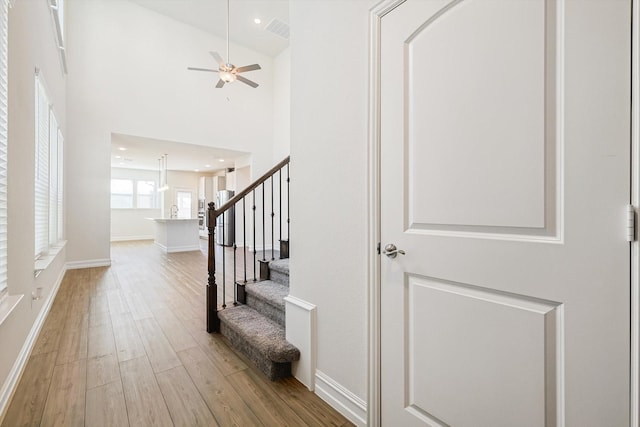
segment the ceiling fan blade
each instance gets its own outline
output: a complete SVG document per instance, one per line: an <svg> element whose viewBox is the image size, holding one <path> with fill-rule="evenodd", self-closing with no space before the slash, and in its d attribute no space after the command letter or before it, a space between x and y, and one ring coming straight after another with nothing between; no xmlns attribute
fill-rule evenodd
<svg viewBox="0 0 640 427"><path fill-rule="evenodd" d="M242 82L254 88L258 87L259 85L256 83L239 75L236 75L237 80Z"/></svg>
<svg viewBox="0 0 640 427"><path fill-rule="evenodd" d="M219 80L215 87L218 88L222 88L224 86L225 82L224 80L220 79Z"/></svg>
<svg viewBox="0 0 640 427"><path fill-rule="evenodd" d="M236 68L236 72L239 73L256 70L262 69L261 68L259 64L251 64L253 65L249 65Z"/></svg>
<svg viewBox="0 0 640 427"><path fill-rule="evenodd" d="M219 70L210 69L194 67L187 67L188 70L199 71L216 72L216 74Z"/></svg>
<svg viewBox="0 0 640 427"><path fill-rule="evenodd" d="M210 53L214 59L220 66L224 66L225 64L225 62L218 52L210 52Z"/></svg>

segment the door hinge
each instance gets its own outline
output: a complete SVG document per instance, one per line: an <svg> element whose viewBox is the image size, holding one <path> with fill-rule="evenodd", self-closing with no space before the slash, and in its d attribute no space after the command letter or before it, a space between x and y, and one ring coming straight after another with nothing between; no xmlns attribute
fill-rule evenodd
<svg viewBox="0 0 640 427"><path fill-rule="evenodd" d="M381 244L379 241L377 244L377 254L380 255L381 253Z"/></svg>
<svg viewBox="0 0 640 427"><path fill-rule="evenodd" d="M627 230L627 241L631 242L636 241L636 217L635 207L632 205L627 205L627 220L626 224Z"/></svg>

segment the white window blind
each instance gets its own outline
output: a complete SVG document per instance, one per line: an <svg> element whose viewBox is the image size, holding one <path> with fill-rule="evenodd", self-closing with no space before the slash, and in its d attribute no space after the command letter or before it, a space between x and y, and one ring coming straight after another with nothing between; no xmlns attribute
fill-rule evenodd
<svg viewBox="0 0 640 427"><path fill-rule="evenodd" d="M58 134L58 123L52 111L50 111L49 128L49 190L48 219L49 222L48 227L49 236L48 237L48 246L52 245L56 243L58 239L57 227L58 225L57 217L58 177L58 146L57 142Z"/></svg>
<svg viewBox="0 0 640 427"><path fill-rule="evenodd" d="M55 245L62 239L63 233L63 163L63 137L41 77L37 71L36 78L35 133L36 137L35 146L35 182L34 195L35 215L34 219L35 239L35 255L36 259L48 254L51 246Z"/></svg>
<svg viewBox="0 0 640 427"><path fill-rule="evenodd" d="M63 169L64 147L64 139L60 130L58 130L57 141L57 153L58 157L57 162L58 169L57 178L57 190L58 194L57 199L57 240L60 241L64 239L64 218L63 211L64 207L63 186L64 167Z"/></svg>
<svg viewBox="0 0 640 427"><path fill-rule="evenodd" d="M35 123L36 127L35 156L35 254L36 258L48 252L49 234L49 146L50 132L49 128L50 114L49 100L40 78L36 74L36 119Z"/></svg>
<svg viewBox="0 0 640 427"><path fill-rule="evenodd" d="M7 43L8 35L8 0L0 0L0 296L6 293L7 283L7 153L8 131L8 82L7 73L8 51Z"/></svg>

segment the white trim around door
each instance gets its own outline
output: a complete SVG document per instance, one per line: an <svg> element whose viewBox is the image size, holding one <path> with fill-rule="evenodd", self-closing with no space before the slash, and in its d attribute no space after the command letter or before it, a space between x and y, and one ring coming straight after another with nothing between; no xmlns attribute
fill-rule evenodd
<svg viewBox="0 0 640 427"><path fill-rule="evenodd" d="M632 92L631 96L632 106L631 128L632 166L631 204L635 207L636 223L640 204L640 55L639 51L640 43L640 0L632 0L632 62ZM640 427L640 243L637 239L638 230L636 230L636 240L631 243L631 367L630 398L631 416L630 427Z"/></svg>
<svg viewBox="0 0 640 427"><path fill-rule="evenodd" d="M368 236L366 243L367 262L368 304L368 360L367 425L371 427L379 427L381 422L381 371L380 360L381 356L380 335L381 326L380 267L379 247L381 222L380 217L380 112L380 35L382 18L407 0L383 0L370 10L369 43L369 125L367 157L368 161L367 192L368 216L367 220Z"/></svg>

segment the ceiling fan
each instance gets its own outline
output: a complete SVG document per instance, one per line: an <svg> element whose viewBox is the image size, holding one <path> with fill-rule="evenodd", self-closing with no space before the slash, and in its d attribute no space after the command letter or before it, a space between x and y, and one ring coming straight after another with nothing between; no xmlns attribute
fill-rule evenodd
<svg viewBox="0 0 640 427"><path fill-rule="evenodd" d="M262 69L259 64L255 64L238 67L230 63L229 54L229 0L227 0L227 60L225 62L218 52L210 52L215 61L219 64L219 69L212 69L193 67L187 67L188 70L212 72L219 73L219 79L215 87L218 88L222 88L227 83L231 83L237 80L242 82L254 88L258 87L258 84L240 75L242 73L249 71Z"/></svg>

